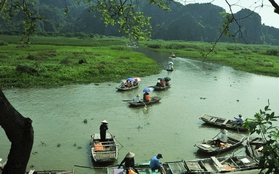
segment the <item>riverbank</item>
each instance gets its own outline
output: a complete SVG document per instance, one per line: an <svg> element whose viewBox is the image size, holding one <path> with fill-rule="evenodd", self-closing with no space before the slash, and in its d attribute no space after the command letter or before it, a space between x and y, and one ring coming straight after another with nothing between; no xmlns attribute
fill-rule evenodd
<svg viewBox="0 0 279 174"><path fill-rule="evenodd" d="M107 81L118 82L128 77L141 77L159 73L161 69L158 64L141 53L135 52L129 47L129 40L125 38L107 37L91 39L66 38L62 37L33 37L30 45L24 45L18 44L20 36L1 36L0 45L0 56L1 62L0 77L1 75L0 86L2 89L15 87L22 88L44 87L48 88L61 86L71 84L82 84L106 82ZM139 46L160 52L175 53L177 57L183 57L205 61L211 61L219 63L225 66L229 66L235 69L257 74L279 77L279 61L278 57L279 51L278 47L263 45L248 45L238 44L218 43L216 48L210 53L212 47L211 43L195 42L163 41L158 39L153 41L143 41L139 42Z"/></svg>

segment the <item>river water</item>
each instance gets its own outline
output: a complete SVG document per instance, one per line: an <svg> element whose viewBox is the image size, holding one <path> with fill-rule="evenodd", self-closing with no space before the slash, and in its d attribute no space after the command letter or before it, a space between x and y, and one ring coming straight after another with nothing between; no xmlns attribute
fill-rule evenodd
<svg viewBox="0 0 279 174"><path fill-rule="evenodd" d="M115 135L120 147L119 158L114 164L120 163L125 154L130 151L134 152L136 163L145 162L158 153L163 153L163 162L185 159L193 159L207 157L203 154L198 153L194 144L199 141L212 138L219 133L219 129L206 126L199 118L204 113L215 116L219 116L232 119L240 114L245 118L251 117L270 102L270 108L278 114L279 99L278 95L279 83L279 78L262 76L234 70L231 68L212 63L206 63L179 57L171 59L168 55L150 52L144 52L150 57L155 59L165 68L168 61L173 61L175 70L171 73L163 70L158 74L141 78L139 89L127 92L117 92L115 88L119 84L110 82L84 85L73 85L50 89L14 89L4 90L4 94L16 109L24 116L32 118L35 135L35 139L32 152L28 166L28 170L32 167L37 170L52 169L69 169L74 168L77 174L105 173L105 169L101 167L93 169L88 167L93 166L89 147L90 135L99 131L100 122L105 119L109 122L109 132ZM130 108L127 103L121 101L125 99L133 99L137 94L141 94L144 87L155 85L158 77L167 77L171 78L171 88L161 92L152 91L150 96L158 96L162 98L160 103L143 108ZM0 133L0 156L5 161L9 152L10 144L1 128ZM244 147L240 147L234 151L218 155L244 154ZM73 165L79 165L84 167L77 167ZM237 133L232 131L228 133Z"/></svg>

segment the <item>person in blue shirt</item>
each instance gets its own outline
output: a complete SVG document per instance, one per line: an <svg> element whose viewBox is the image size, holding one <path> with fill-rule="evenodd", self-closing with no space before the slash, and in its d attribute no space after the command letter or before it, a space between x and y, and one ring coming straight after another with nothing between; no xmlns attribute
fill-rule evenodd
<svg viewBox="0 0 279 174"><path fill-rule="evenodd" d="M234 125L237 125L242 126L243 122L243 119L241 114L240 113L238 118L234 117L235 118L234 123Z"/></svg>
<svg viewBox="0 0 279 174"><path fill-rule="evenodd" d="M163 168L163 164L158 160L162 158L163 158L162 155L163 154L158 154L158 155L153 157L150 162L150 167L153 173L154 172L156 171L154 170L159 170L160 173L163 174L164 169Z"/></svg>

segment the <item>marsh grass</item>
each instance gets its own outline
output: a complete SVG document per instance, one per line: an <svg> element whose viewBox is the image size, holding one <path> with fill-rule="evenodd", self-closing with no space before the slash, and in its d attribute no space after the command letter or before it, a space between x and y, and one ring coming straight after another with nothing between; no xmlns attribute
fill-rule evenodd
<svg viewBox="0 0 279 174"><path fill-rule="evenodd" d="M132 51L129 47L126 46L129 40L125 38L114 37L90 38L83 39L59 37L35 37L31 39L31 45L23 45L19 43L21 36L4 36L0 35L0 88L5 88L18 87L22 88L37 87L56 87L71 84L82 84L106 82L110 81L117 82L128 77L138 76L141 77L159 73L160 69L159 65L151 59L140 53ZM179 57L183 57L205 61L211 61L219 63L225 66L230 66L235 69L258 74L279 77L279 48L275 46L265 45L251 45L223 43L218 43L214 50L211 51L212 47L212 43L175 41L152 40L150 41L143 41L139 42L139 46L158 51L170 53L173 52ZM202 56L210 52L206 57Z"/></svg>
<svg viewBox="0 0 279 174"><path fill-rule="evenodd" d="M128 77L138 76L140 77L158 73L160 72L159 66L154 60L147 58L144 54L132 51L131 49L125 46L125 41L119 39L116 41L112 41L115 39L104 40L103 43L93 44L96 46L85 46L89 42L82 43L83 40L77 40L79 43L71 47L72 43L67 46L58 44L55 37L53 41L48 39L48 44L41 44L46 41L38 41L38 44L31 44L29 47L11 43L1 47L0 54L1 63L0 64L0 74L1 78L0 82L1 88L20 87L20 88L39 87L55 87L70 84L83 84L105 82L110 81L117 82Z"/></svg>

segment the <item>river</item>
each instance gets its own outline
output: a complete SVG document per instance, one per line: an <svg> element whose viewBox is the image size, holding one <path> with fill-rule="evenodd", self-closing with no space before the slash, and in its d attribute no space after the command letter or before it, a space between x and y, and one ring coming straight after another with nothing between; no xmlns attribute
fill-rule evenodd
<svg viewBox="0 0 279 174"><path fill-rule="evenodd" d="M145 162L158 153L163 153L163 162L185 159L193 159L205 157L205 155L198 153L194 144L199 141L211 138L219 133L219 129L206 126L199 118L204 113L215 116L219 116L232 119L240 114L245 118L253 118L254 114L265 107L269 101L271 110L278 114L279 99L278 95L279 83L279 78L262 76L239 71L212 63L202 63L198 61L178 57L170 59L164 54L145 52L149 57L156 59L164 68L168 61L173 61L175 70L171 73L163 70L158 74L141 78L139 89L127 92L117 92L115 88L120 84L111 82L83 85L71 85L58 88L46 89L12 89L4 90L4 94L16 109L24 116L32 118L35 135L35 139L27 170L32 167L37 170L52 169L69 169L74 168L77 174L105 173L105 169L101 167L97 169L86 168L93 165L89 148L90 135L99 131L100 122L105 119L109 122L109 132L115 135L120 147L119 158L114 164L119 164L127 152L131 151L135 153L136 163ZM125 99L132 99L138 94L142 95L143 88L151 85L155 85L158 77L170 77L171 88L161 92L152 91L150 96L158 96L162 98L160 103L143 108L130 108L127 103L121 101ZM1 128L0 133L0 156L5 162L10 148L10 143L6 137L5 133ZM244 146L224 154L219 155L244 154ZM77 167L73 165L80 165L85 167ZM232 130L228 133L237 133Z"/></svg>

